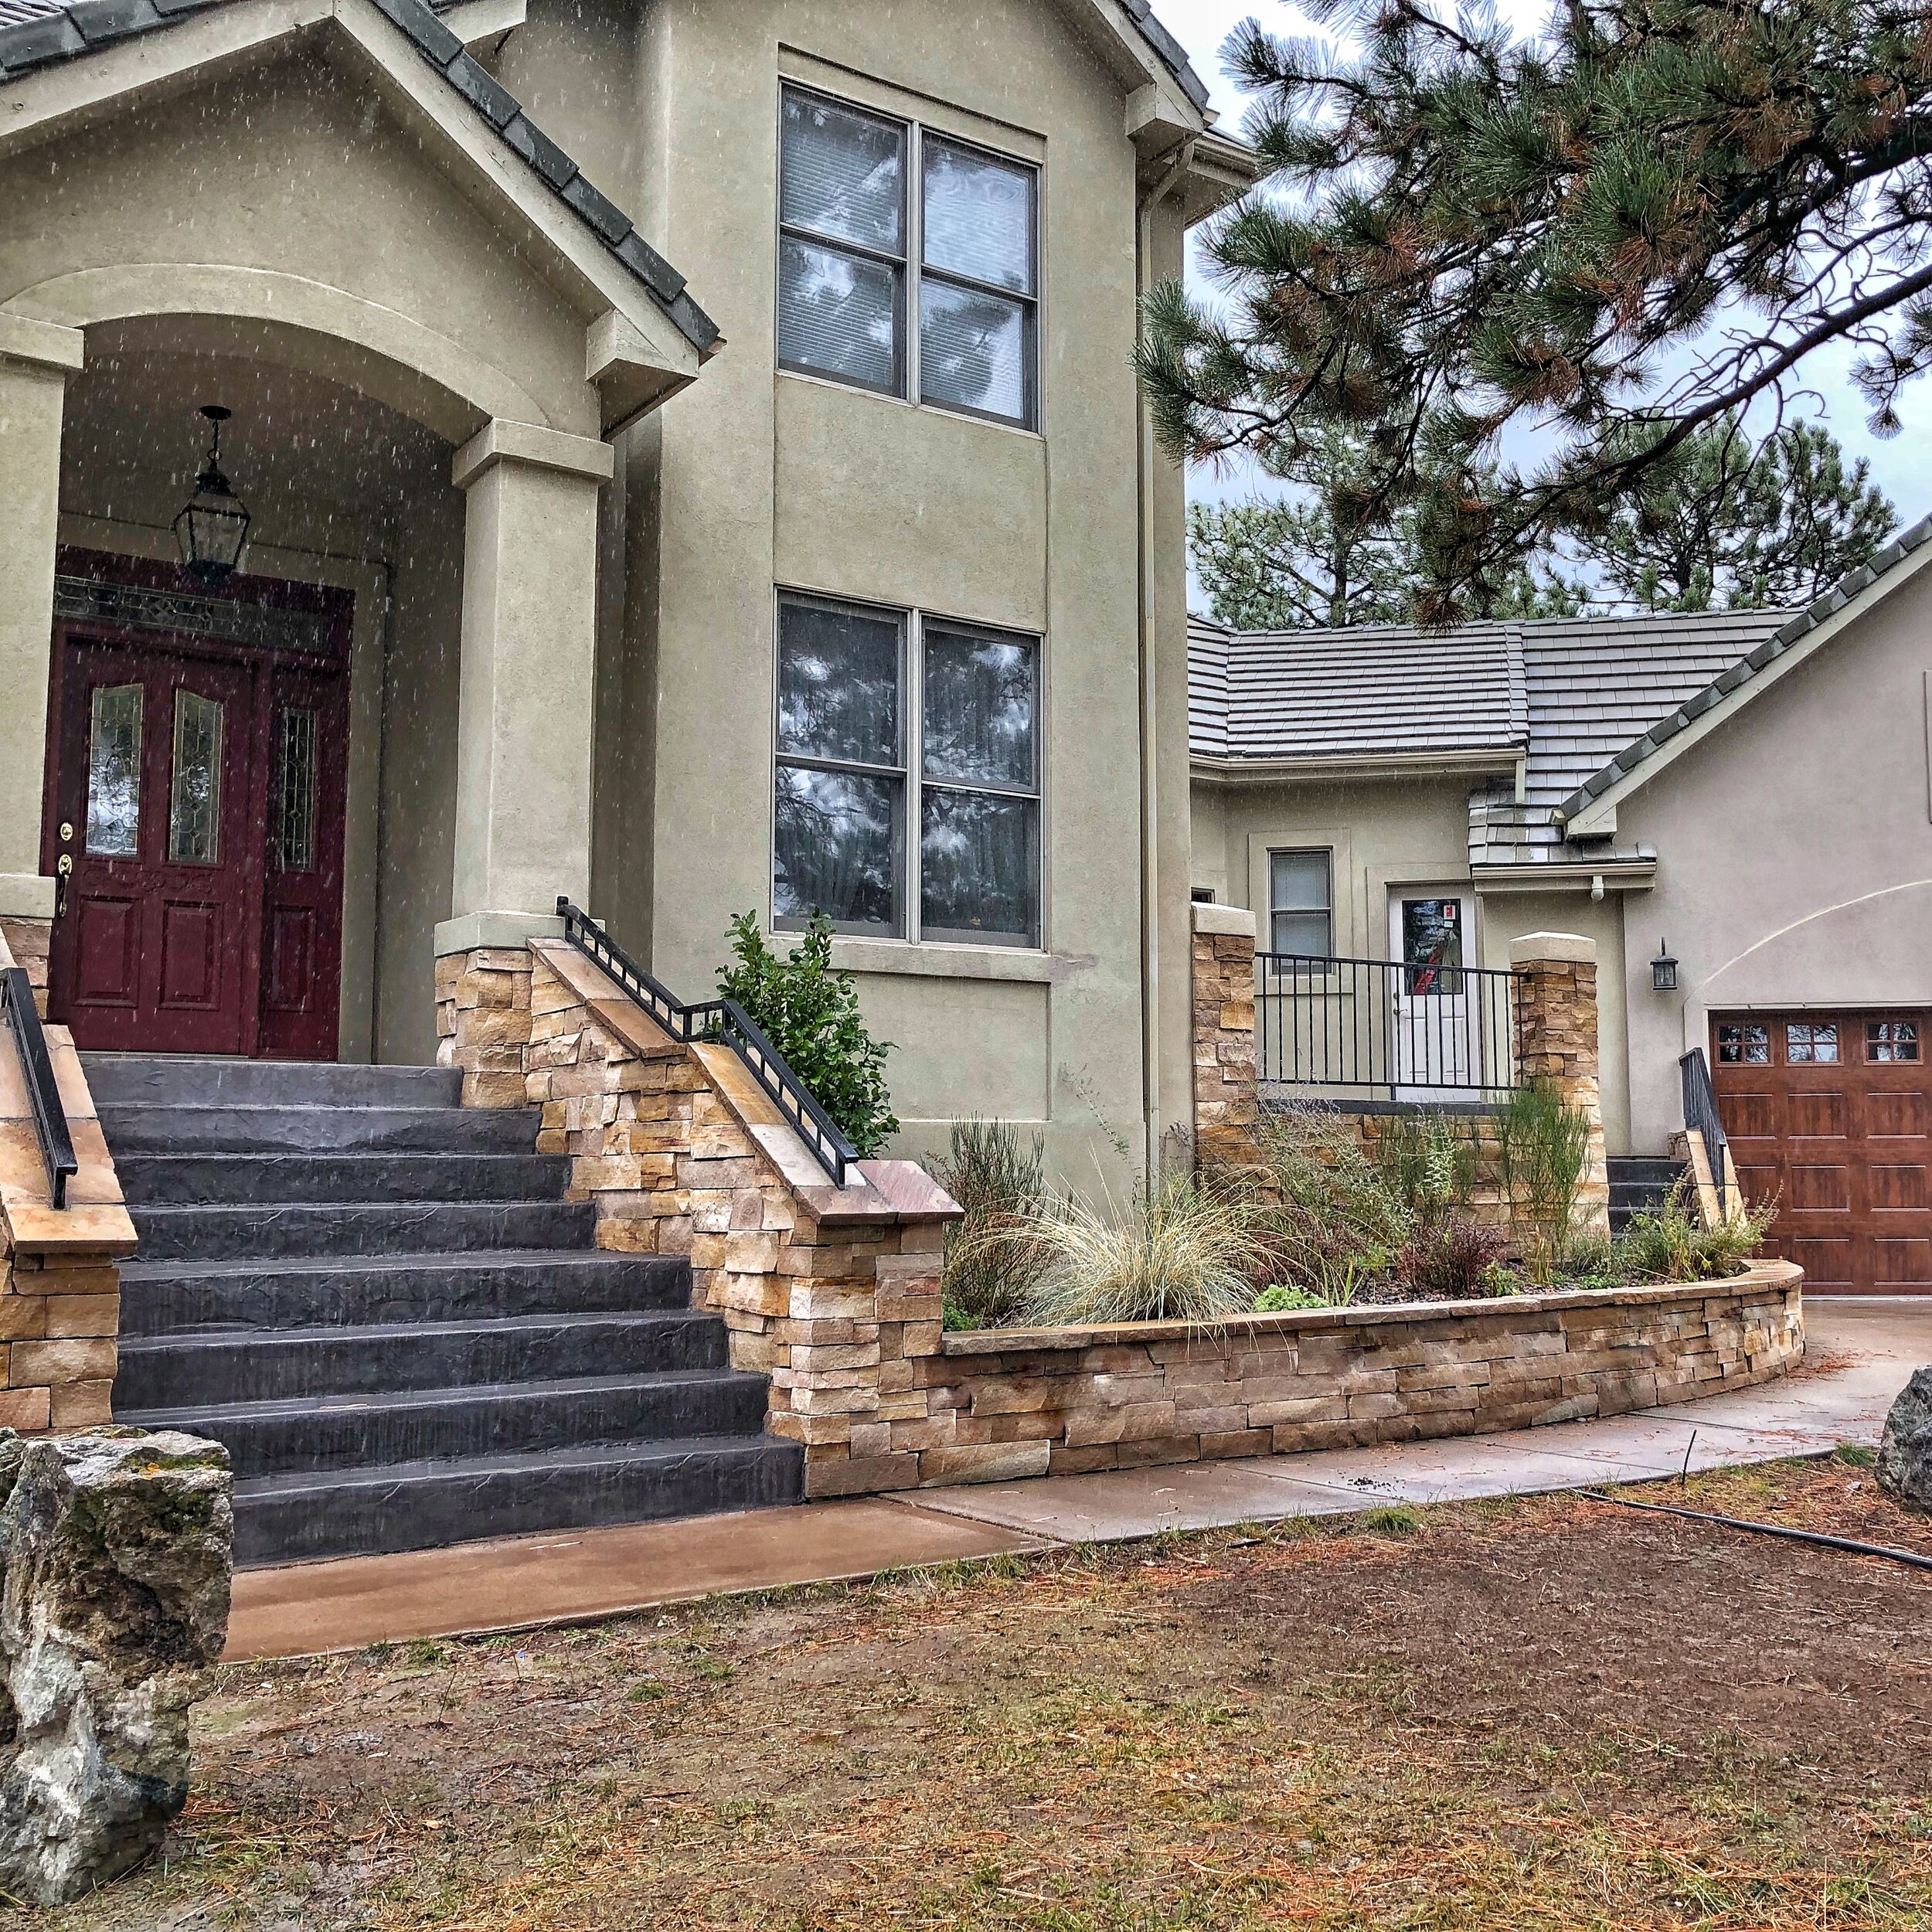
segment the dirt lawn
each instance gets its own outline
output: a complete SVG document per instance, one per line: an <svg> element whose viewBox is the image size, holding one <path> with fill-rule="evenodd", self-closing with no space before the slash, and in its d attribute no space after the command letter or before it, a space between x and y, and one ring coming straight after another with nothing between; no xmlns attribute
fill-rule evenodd
<svg viewBox="0 0 1932 1932"><path fill-rule="evenodd" d="M467 1932L947 1927L964 1932L1245 1932L1245 1928L1923 1928L1932 1923L1932 1573L1568 1498L1454 1506L1365 1522L1230 1532L692 1607L583 1630L230 1669L199 1713L198 1790L162 1864L65 1913L18 1916L59 1932L183 1932L184 1928L465 1928ZM1932 1551L1932 1524L1893 1509L1863 1468L1833 1461L1695 1479L1668 1498Z"/></svg>

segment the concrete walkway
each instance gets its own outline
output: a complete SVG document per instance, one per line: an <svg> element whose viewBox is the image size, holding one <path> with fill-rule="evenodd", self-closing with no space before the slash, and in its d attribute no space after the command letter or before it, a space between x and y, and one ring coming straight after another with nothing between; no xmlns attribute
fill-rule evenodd
<svg viewBox="0 0 1932 1932"><path fill-rule="evenodd" d="M1876 1443L1891 1401L1917 1366L1932 1362L1932 1301L1809 1301L1806 1366L1785 1380L1670 1409L1527 1431L1348 1451L1066 1477L464 1546L454 1549L245 1572L236 1577L228 1654L230 1661L361 1648L376 1642L582 1621L713 1594L868 1577L886 1570L1294 1516L1342 1514L1388 1502L1429 1502L1651 1480L1696 1470L1824 1453L1844 1442Z"/></svg>

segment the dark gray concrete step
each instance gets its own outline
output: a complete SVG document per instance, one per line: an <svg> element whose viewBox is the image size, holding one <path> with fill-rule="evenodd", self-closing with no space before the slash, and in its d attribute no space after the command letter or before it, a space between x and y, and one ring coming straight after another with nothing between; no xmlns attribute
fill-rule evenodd
<svg viewBox="0 0 1932 1932"><path fill-rule="evenodd" d="M572 1378L711 1370L727 1366L727 1332L719 1317L695 1311L530 1315L478 1320L284 1329L267 1333L189 1333L123 1340L114 1392L117 1410L175 1408L422 1389L451 1389L515 1383L553 1383Z"/></svg>
<svg viewBox="0 0 1932 1932"><path fill-rule="evenodd" d="M461 1097L461 1070L182 1056L89 1053L81 1056L91 1094L98 1107L131 1103L212 1105L457 1107Z"/></svg>
<svg viewBox="0 0 1932 1932"><path fill-rule="evenodd" d="M587 1249L594 1242L597 1211L594 1204L542 1202L144 1206L131 1209L143 1260L341 1257L403 1253L444 1253L502 1249Z"/></svg>
<svg viewBox="0 0 1932 1932"><path fill-rule="evenodd" d="M1606 1165L1611 1183L1668 1187L1685 1172L1684 1163L1667 1157L1610 1157Z"/></svg>
<svg viewBox="0 0 1932 1932"><path fill-rule="evenodd" d="M566 1157L521 1153L352 1152L247 1154L133 1154L117 1158L117 1169L128 1206L378 1203L501 1202L563 1199L571 1165Z"/></svg>
<svg viewBox="0 0 1932 1932"><path fill-rule="evenodd" d="M297 1328L488 1318L527 1315L689 1308L693 1292L690 1266L686 1258L583 1251L481 1250L468 1253L130 1262L121 1268L121 1326L124 1336L159 1336L184 1330L260 1332Z"/></svg>
<svg viewBox="0 0 1932 1932"><path fill-rule="evenodd" d="M465 1109L440 1104L420 1107L226 1105L124 1103L98 1105L103 1130L117 1160L145 1154L322 1152L386 1150L454 1153L530 1153L536 1145L541 1114L535 1109Z"/></svg>
<svg viewBox="0 0 1932 1932"><path fill-rule="evenodd" d="M242 1478L235 1485L236 1561L246 1567L413 1549L540 1531L584 1528L793 1504L802 1500L803 1454L798 1444L750 1435L597 1447L558 1452L510 1452L345 1471Z"/></svg>
<svg viewBox="0 0 1932 1932"><path fill-rule="evenodd" d="M121 1421L140 1427L181 1429L219 1440L229 1449L237 1477L361 1468L434 1458L534 1451L672 1437L758 1434L763 1425L768 1389L764 1377L724 1369L674 1373L583 1377L519 1384L287 1399L279 1400L116 1410Z"/></svg>

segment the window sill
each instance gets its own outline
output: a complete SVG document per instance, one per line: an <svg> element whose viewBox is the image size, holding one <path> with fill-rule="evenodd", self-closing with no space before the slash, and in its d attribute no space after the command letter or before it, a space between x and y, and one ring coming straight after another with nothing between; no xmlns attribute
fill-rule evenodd
<svg viewBox="0 0 1932 1932"><path fill-rule="evenodd" d="M1038 951L834 937L832 946L832 964L838 969L856 973L1037 984L1056 984L1080 969L1083 961Z"/></svg>

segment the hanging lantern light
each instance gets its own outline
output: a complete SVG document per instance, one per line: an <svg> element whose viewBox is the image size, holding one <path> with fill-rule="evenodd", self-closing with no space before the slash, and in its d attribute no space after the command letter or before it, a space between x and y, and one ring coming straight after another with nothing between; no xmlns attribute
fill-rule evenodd
<svg viewBox="0 0 1932 1932"><path fill-rule="evenodd" d="M240 566L250 520L250 514L219 468L219 440L221 425L233 415L229 408L213 403L202 406L199 413L211 426L211 439L206 459L189 502L177 515L172 524L185 571L199 584L210 588L226 580Z"/></svg>
<svg viewBox="0 0 1932 1932"><path fill-rule="evenodd" d="M1660 951L1651 961L1653 990L1660 992L1675 992L1678 986L1678 960L1668 953L1667 944L1660 940Z"/></svg>

